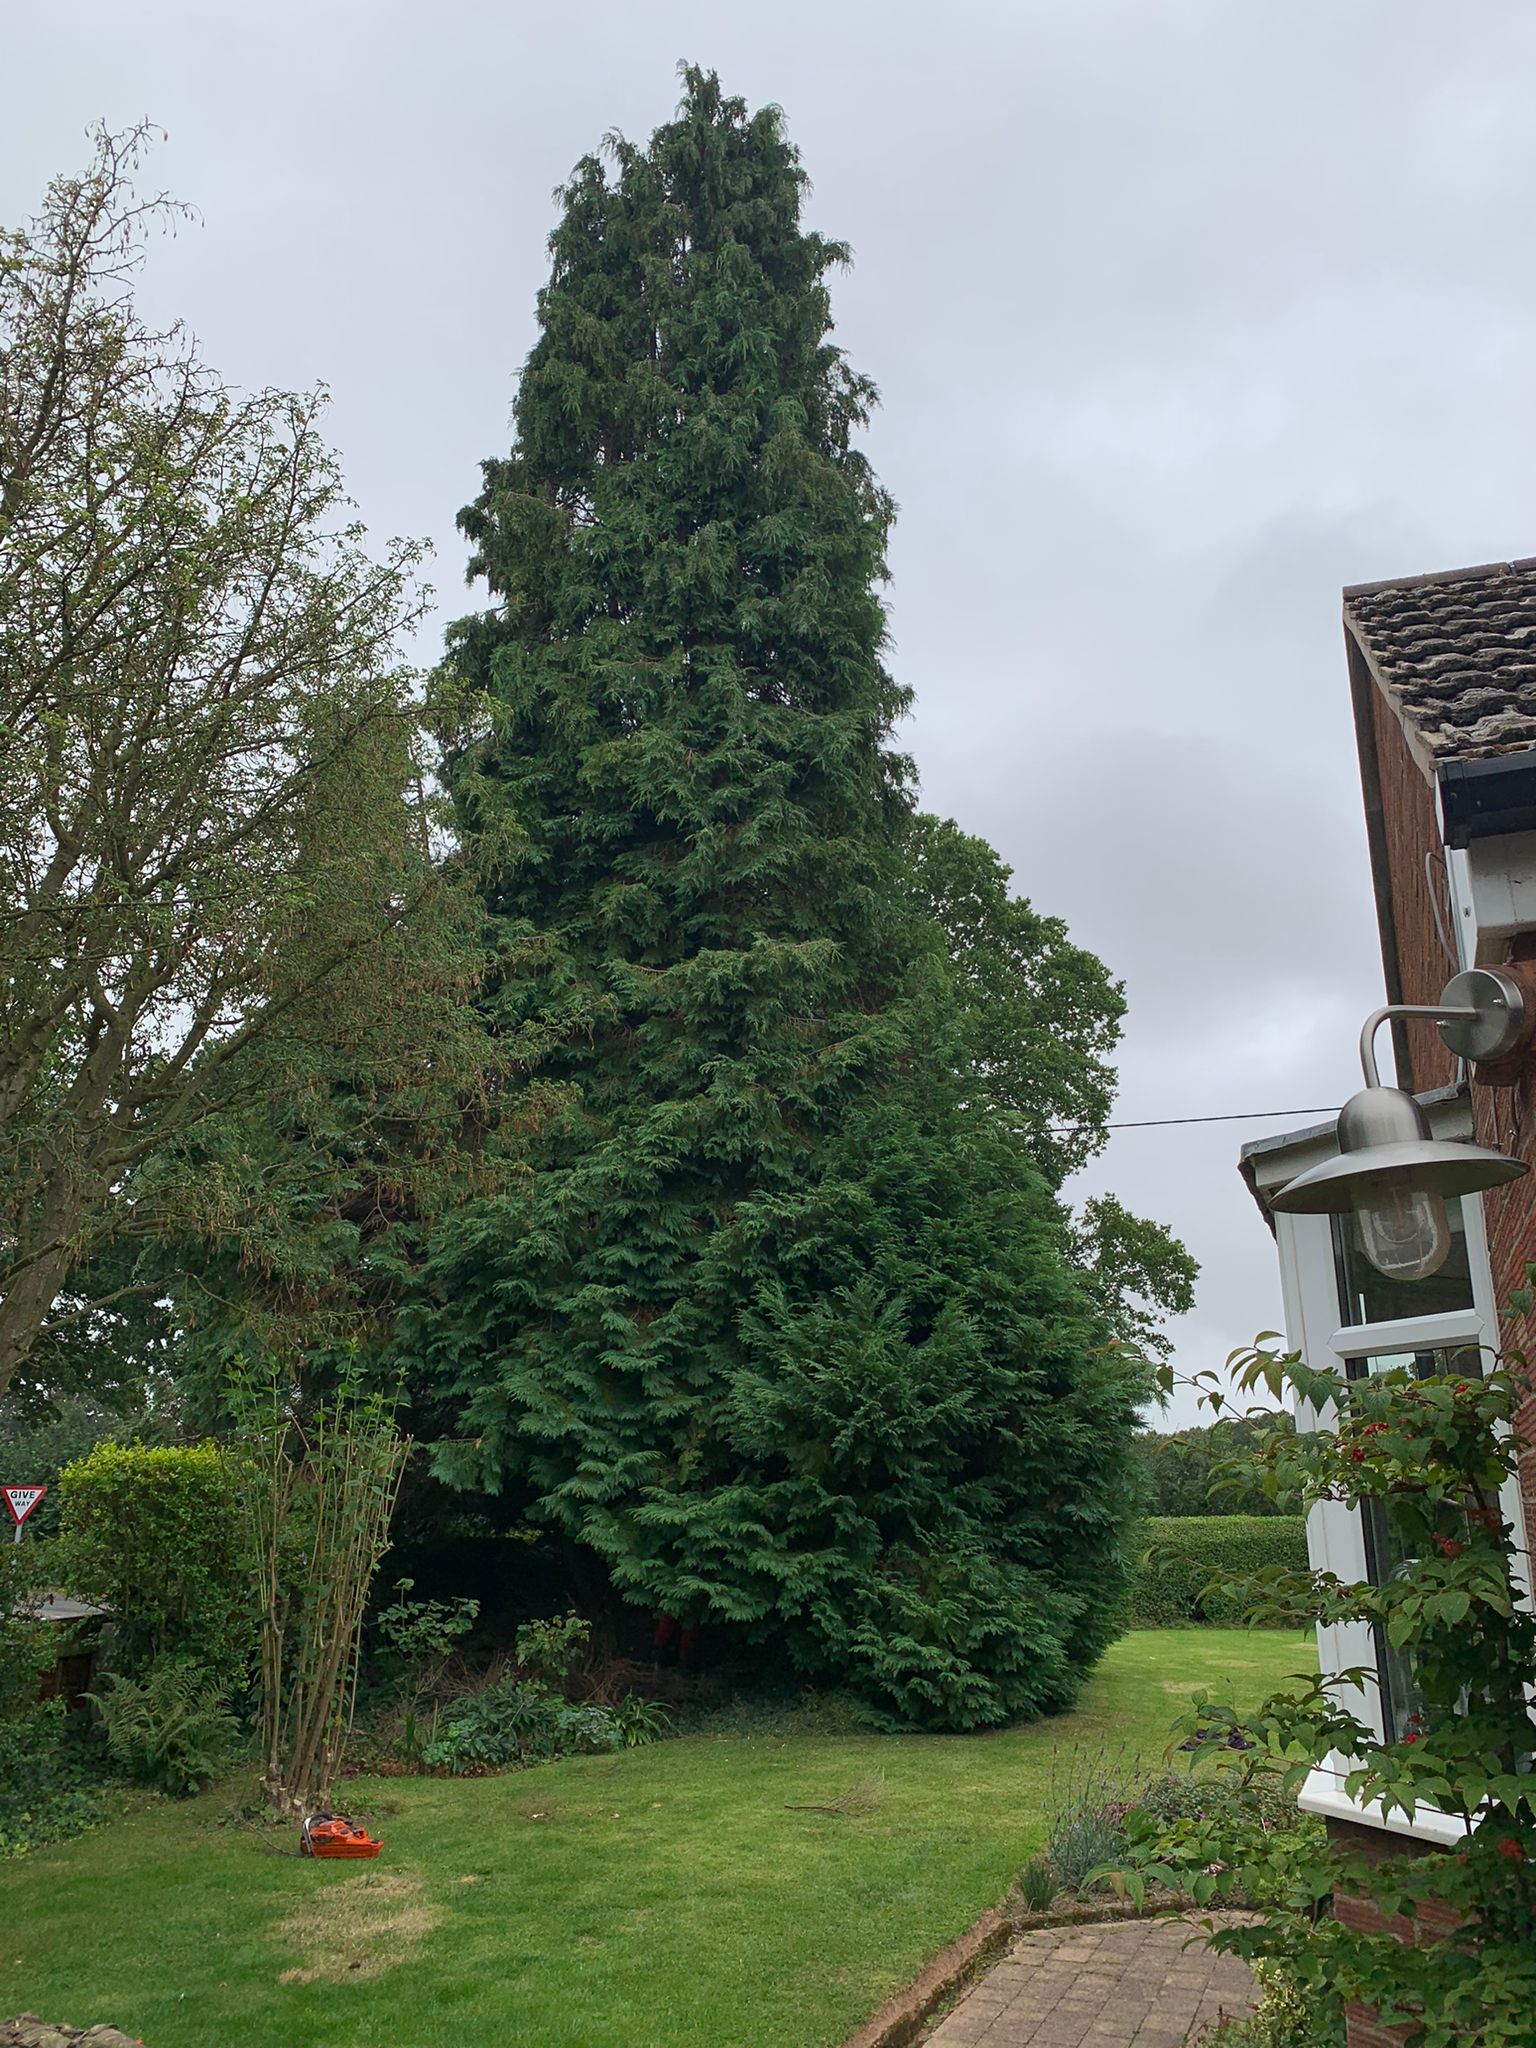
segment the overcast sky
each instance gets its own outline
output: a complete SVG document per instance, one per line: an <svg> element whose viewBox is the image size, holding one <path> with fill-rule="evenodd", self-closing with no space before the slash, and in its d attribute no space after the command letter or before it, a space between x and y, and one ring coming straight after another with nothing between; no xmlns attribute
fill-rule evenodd
<svg viewBox="0 0 1536 2048"><path fill-rule="evenodd" d="M151 118L170 132L144 179L196 204L203 221L157 249L143 287L152 310L185 314L215 366L237 383L332 387L332 435L369 525L433 538L442 616L466 610L454 513L476 490L480 457L505 450L513 377L530 344L556 182L611 128L641 139L673 111L679 58L718 68L728 91L782 105L813 181L811 223L853 245L854 268L834 285L839 338L884 395L867 445L901 510L892 553L894 666L919 699L910 735L927 804L993 841L1028 894L1125 977L1130 1005L1118 1116L1132 1120L1335 1105L1359 1083L1353 1042L1381 992L1338 615L1341 584L1536 552L1535 11L1520 0L1286 0L996 0L583 5L201 0L3 0L0 221L28 215L50 173L84 165L86 123ZM1203 1265L1198 1308L1177 1330L1180 1366L1204 1369L1280 1315L1272 1243L1234 1170L1242 1139L1286 1128L1273 1121L1120 1132L1078 1192L1106 1189L1176 1227Z"/></svg>

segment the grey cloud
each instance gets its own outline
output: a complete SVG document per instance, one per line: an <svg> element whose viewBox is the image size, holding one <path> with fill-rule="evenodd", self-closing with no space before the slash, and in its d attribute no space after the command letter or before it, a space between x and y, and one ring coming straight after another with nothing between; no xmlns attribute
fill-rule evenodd
<svg viewBox="0 0 1536 2048"><path fill-rule="evenodd" d="M376 529L433 536L445 617L465 607L454 512L475 491L478 459L504 447L515 370L531 339L555 184L610 126L642 135L671 109L678 56L718 65L730 90L783 104L813 177L811 219L856 251L834 294L841 341L884 390L869 450L904 509L892 551L893 661L920 698L910 733L930 805L991 836L1041 907L1062 913L1129 983L1120 1114L1150 1117L1333 1103L1353 1086L1353 1036L1380 989L1337 611L1341 583L1533 551L1536 129L1527 116L1536 13L1474 0L1448 25L1436 0L1298 0L1282 9L1200 0L922 4L907 0L791 0L753 11L700 0L596 0L579 10L490 7L479 0L276 0L260 10L15 0L7 13L8 118L0 137L0 219L28 211L48 173L81 162L85 122L150 114L172 131L150 174L200 205L206 224L157 249L143 285L154 307L185 313L224 372L249 384L330 382L335 436L364 515ZM1179 1337L1182 1362L1204 1366L1278 1314L1270 1241L1233 1171L1242 1125L1121 1133L1087 1179L1182 1230L1205 1267L1199 1308Z"/></svg>

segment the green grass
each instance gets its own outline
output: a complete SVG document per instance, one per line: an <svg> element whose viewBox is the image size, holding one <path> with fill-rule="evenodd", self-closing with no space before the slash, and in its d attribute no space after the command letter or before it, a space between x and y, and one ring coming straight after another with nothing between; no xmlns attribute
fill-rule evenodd
<svg viewBox="0 0 1536 2048"><path fill-rule="evenodd" d="M1017 1865L1040 1844L1053 1759L1066 1746L1125 1743L1153 1767L1189 1688L1205 1684L1250 1701L1308 1663L1310 1644L1294 1636L1201 1629L1132 1634L1109 1653L1072 1716L978 1737L689 1736L611 1758L583 1758L495 1779L358 1781L348 1792L387 1843L377 1864L316 1864L272 1856L253 1835L219 1824L229 1793L179 1805L158 1803L73 1842L0 1867L0 2016L28 2009L81 2026L109 2019L157 2048L659 2048L828 2048L1004 1892ZM826 1802L881 1771L884 1789L874 1811L848 1818L791 1810L786 1801ZM410 1888L375 1902L408 1918L372 1940L349 1921L382 1879ZM279 1981L318 1953L341 1972L336 1982Z"/></svg>

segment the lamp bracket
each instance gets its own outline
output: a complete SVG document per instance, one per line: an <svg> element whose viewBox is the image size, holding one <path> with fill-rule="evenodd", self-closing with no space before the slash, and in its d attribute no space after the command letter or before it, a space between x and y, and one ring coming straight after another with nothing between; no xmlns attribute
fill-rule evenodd
<svg viewBox="0 0 1536 2048"><path fill-rule="evenodd" d="M1439 1004L1393 1004L1378 1009L1367 1018L1361 1034L1360 1053L1363 1073L1369 1088L1381 1086L1374 1050L1375 1037L1382 1023L1395 1017L1422 1016L1436 1020L1442 1040L1455 1055L1472 1063L1506 1059L1524 1044L1536 1019L1530 1018L1525 994L1518 981L1492 968L1474 968L1455 975L1445 987Z"/></svg>

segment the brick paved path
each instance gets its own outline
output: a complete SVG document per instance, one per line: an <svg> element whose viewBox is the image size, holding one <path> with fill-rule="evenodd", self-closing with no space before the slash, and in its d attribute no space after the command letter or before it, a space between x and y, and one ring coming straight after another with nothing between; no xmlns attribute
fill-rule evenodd
<svg viewBox="0 0 1536 2048"><path fill-rule="evenodd" d="M1124 2048L1175 2048L1199 2036L1220 2014L1247 2011L1256 1998L1251 1972L1239 1958L1214 1954L1203 1944L1184 1946L1198 1921L1174 1917L1035 1930L1024 1934L929 2037L929 2048Z"/></svg>

